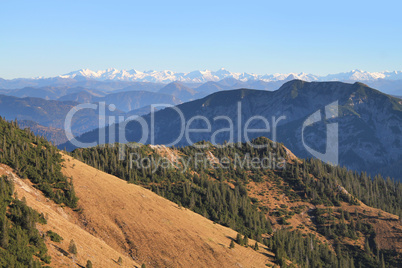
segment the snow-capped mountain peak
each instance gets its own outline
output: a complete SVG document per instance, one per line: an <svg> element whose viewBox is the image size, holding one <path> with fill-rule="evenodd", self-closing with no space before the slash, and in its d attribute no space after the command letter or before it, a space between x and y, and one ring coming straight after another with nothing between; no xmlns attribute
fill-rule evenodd
<svg viewBox="0 0 402 268"><path fill-rule="evenodd" d="M169 70L158 71L150 70L141 72L134 69L128 70L120 70L113 68L103 70L93 71L89 69L82 69L68 73L58 77L65 78L74 78L78 76L101 81L106 80L134 81L143 82L170 83L176 81L191 83L204 83L210 81L219 81L227 78L231 78L245 82L253 80L261 80L266 82L290 80L295 79L299 79L307 81L374 81L379 79L402 80L402 71L369 72L357 69L347 72L335 74L331 74L324 76L319 76L302 72L300 73L283 73L265 74L241 73L231 72L223 68L216 71L204 70L203 71L197 70L188 73L176 72Z"/></svg>

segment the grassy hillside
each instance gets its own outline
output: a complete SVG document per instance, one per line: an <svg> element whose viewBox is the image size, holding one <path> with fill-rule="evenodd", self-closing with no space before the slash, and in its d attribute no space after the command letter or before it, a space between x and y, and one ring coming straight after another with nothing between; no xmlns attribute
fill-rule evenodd
<svg viewBox="0 0 402 268"><path fill-rule="evenodd" d="M275 255L262 244L250 239L248 243L235 244L237 232L229 228L220 225L169 201L141 187L131 184L100 171L68 156L63 156L50 144L26 130L20 130L15 123L8 123L2 119L0 131L2 142L0 164L0 206L0 267L39 267L47 265L54 267L84 267L89 261L96 267L140 267L142 263L149 267L187 267L191 265L201 267L256 267L273 266L276 261ZM264 218L266 224L270 223Z"/></svg>
<svg viewBox="0 0 402 268"><path fill-rule="evenodd" d="M233 230L213 222L146 189L137 185L132 184L100 171L65 155L66 163L63 173L72 177L79 199L78 206L83 209L79 217L83 229L100 238L112 247L130 257L140 264L145 263L147 267L263 267L267 264L273 266L274 256L261 242L257 251L250 247L236 245L231 250L230 243L236 239L237 233ZM256 242L250 239L249 244L254 246Z"/></svg>
<svg viewBox="0 0 402 268"><path fill-rule="evenodd" d="M19 129L16 122L8 122L0 118L0 163L10 168L20 177L29 179L33 186L42 191L45 196L59 204L74 208L77 204L77 200L71 180L61 173L62 159L57 149L44 139L36 136L28 130ZM51 259L47 254L48 249L45 244L45 235L37 230L38 223L45 224L46 220L44 214L40 214L26 205L26 199L19 199L14 193L13 175L9 172L0 174L0 267L41 267L50 263Z"/></svg>
<svg viewBox="0 0 402 268"><path fill-rule="evenodd" d="M36 224L36 227L39 232L41 239L45 242L47 249L47 255L51 257L51 261L48 265L52 267L74 267L85 266L88 260L92 261L93 267L120 267L117 263L120 256L123 260L123 267L140 267L141 265L137 263L120 251L113 248L102 240L83 229L84 224L79 221L79 211L75 211L67 207L57 204L46 197L27 179L22 179L9 167L0 163L0 176L5 175L12 179L13 188L16 196L21 200L24 200L25 204L45 217L47 224ZM70 252L69 247L72 240L73 240L77 250L76 255ZM4 266L8 268L14 266Z"/></svg>

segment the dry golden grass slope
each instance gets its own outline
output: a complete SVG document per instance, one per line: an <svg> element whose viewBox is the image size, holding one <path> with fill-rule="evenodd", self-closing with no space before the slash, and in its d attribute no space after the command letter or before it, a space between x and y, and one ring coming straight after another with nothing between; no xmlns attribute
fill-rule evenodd
<svg viewBox="0 0 402 268"><path fill-rule="evenodd" d="M79 205L82 210L75 223L92 235L104 241L115 250L126 257L131 257L139 264L145 263L149 267L266 267L266 263L272 265L273 254L265 249L262 244L259 251L237 245L234 249L229 249L230 241L236 237L236 232L213 222L191 211L184 209L146 189L126 182L113 176L100 171L68 156L64 155L65 160L63 174L73 178L76 194L80 198ZM84 245L87 241L81 241ZM251 244L256 242L250 240Z"/></svg>
<svg viewBox="0 0 402 268"><path fill-rule="evenodd" d="M32 186L29 180L22 180L13 173L12 169L5 165L0 164L0 175L7 175L13 178L15 189L19 199L25 198L29 206L46 216L48 223L45 225L38 225L38 230L45 234L49 229L61 235L64 240L60 243L53 242L48 239L46 242L49 254L52 258L51 267L79 267L80 265L85 267L87 260L91 260L93 267L119 267L116 262L120 256L123 258L123 267L135 267L139 265L128 256L106 244L103 240L92 235L76 224L74 212L66 208L63 208L43 196L43 194ZM73 256L67 252L69 244L72 239L75 241L78 252L77 256Z"/></svg>
<svg viewBox="0 0 402 268"><path fill-rule="evenodd" d="M58 205L43 196L41 192L34 188L28 180L23 180L16 176L8 166L0 165L0 175L5 174L13 177L15 188L19 199L25 197L28 205L40 213L45 213L49 223L45 225L38 225L38 229L44 233L48 230L53 230L65 239L60 243L46 241L52 260L51 267L84 267L88 259L92 261L94 267L120 267L117 262L119 257L123 258L123 267L139 267L144 263L149 267L264 267L268 264L272 265L273 255L260 243L258 252L249 247L242 247L236 244L235 249L229 249L230 241L236 237L237 233L184 208L180 208L175 204L141 187L126 182L118 178L100 171L64 154L63 173L73 179L76 193L79 198L79 213ZM77 257L67 253L69 243L73 238L78 249ZM250 240L250 245L254 245L255 241Z"/></svg>

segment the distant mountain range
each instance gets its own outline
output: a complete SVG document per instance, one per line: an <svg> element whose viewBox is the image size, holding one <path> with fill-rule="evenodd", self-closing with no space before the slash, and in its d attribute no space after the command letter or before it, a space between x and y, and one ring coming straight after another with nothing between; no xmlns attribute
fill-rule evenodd
<svg viewBox="0 0 402 268"><path fill-rule="evenodd" d="M218 116L232 119L234 129L238 129L238 103L242 103L241 116L241 123L243 127L247 120L254 116L262 116L270 121L272 117L286 116L286 120L282 120L277 126L277 140L302 157L313 157L302 144L302 126L308 117L319 110L324 110L325 106L335 101L339 101L339 117L330 120L339 123L339 164L355 170L366 171L372 174L380 173L386 176L391 176L401 180L402 154L402 100L382 93L361 83L350 84L339 82L307 82L299 80L294 80L284 84L281 88L273 92L243 89L217 92L204 98L182 104L177 106L187 120L195 116L201 116L208 119L212 124L210 133L191 133L191 142L204 140L211 141L211 132L229 127L227 120L213 120ZM155 117L155 144L169 144L179 137L182 122L177 112L170 108L156 112ZM327 118L306 129L304 139L307 145L317 151L325 153L326 129ZM138 142L141 135L141 125L137 122L132 122L125 128L125 133L128 140ZM98 131L94 130L81 136L79 141L92 142L97 140ZM227 131L216 136L216 142L220 143L231 140ZM262 122L258 120L250 124L250 128L258 129L265 128ZM207 126L200 120L196 120L190 127L201 129ZM187 145L188 141L183 136L176 145ZM237 141L239 136L237 132L233 135L233 140ZM60 147L74 149L68 143ZM148 123L152 119L148 116L143 116ZM150 136L145 143L151 143ZM270 132L267 137L272 139ZM108 136L109 130L104 130ZM239 139L244 141L244 135Z"/></svg>
<svg viewBox="0 0 402 268"><path fill-rule="evenodd" d="M304 73L291 73L283 74L279 73L273 74L264 74L262 75L250 73L241 73L231 72L223 68L216 71L205 70L203 71L198 70L186 73L169 71L170 70L160 71L145 71L143 72L135 70L118 70L114 68L110 69L94 71L87 69L83 69L59 76L62 78L75 78L81 76L90 79L103 81L107 80L128 81L147 82L168 83L176 81L191 83L204 83L210 81L219 81L226 78L233 78L240 81L261 80L267 82L298 79L306 81L372 81L380 79L395 80L402 80L402 71L369 72L360 70L354 70L347 72L322 76Z"/></svg>
<svg viewBox="0 0 402 268"><path fill-rule="evenodd" d="M402 71L369 72L360 70L354 70L347 72L322 76L304 73L270 74L237 73L228 71L223 68L217 71L195 71L187 73L168 71L149 71L141 72L134 70L123 70L111 69L96 71L85 69L79 70L55 77L47 78L40 77L36 78L20 78L8 80L0 79L0 94L7 94L8 91L26 88L31 90L31 95L25 95L17 92L15 96L22 97L38 97L41 93L45 98L54 99L53 94L60 98L60 92L64 92L67 88L82 88L92 90L98 90L103 92L130 91L147 91L156 92L160 90L169 83L177 83L176 86L187 87L195 90L196 92L186 89L183 93L185 96L178 97L183 101L199 98L215 92L223 90L245 88L267 90L275 90L288 81L296 79L310 82L315 81L338 81L351 83L358 82L362 82L385 93L393 95L402 95ZM47 88L47 92L32 92L33 88ZM61 88L56 92L51 92L53 88ZM75 92L71 92L63 94L64 95Z"/></svg>

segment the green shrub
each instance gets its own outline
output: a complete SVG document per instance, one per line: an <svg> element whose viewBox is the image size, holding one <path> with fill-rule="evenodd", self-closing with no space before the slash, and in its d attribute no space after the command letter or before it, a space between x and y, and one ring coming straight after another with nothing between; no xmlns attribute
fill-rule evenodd
<svg viewBox="0 0 402 268"><path fill-rule="evenodd" d="M61 236L54 232L50 230L46 232L47 236L51 239L51 241L59 243L60 242L63 240L64 240Z"/></svg>

